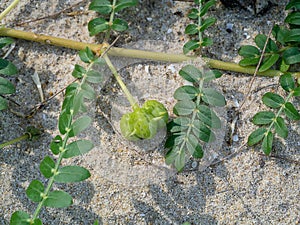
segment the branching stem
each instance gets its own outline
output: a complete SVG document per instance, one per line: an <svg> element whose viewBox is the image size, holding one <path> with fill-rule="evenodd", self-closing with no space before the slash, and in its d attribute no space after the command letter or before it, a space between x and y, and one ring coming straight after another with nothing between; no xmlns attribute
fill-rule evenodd
<svg viewBox="0 0 300 225"><path fill-rule="evenodd" d="M75 41L67 39L50 36L23 31L7 28L0 28L0 36L6 36L32 41L73 49L78 50L82 50L88 47L94 52L98 54L102 48L104 44L93 44ZM156 52L147 51L112 47L108 52L108 55L114 56L134 58L147 59L158 61L173 62L181 62L195 59L195 57L189 56L182 54L176 54ZM250 66L248 67L242 67L235 63L230 62L226 62L209 58L203 57L202 59L207 63L210 68L242 73L253 75L255 71L255 67ZM264 72L258 72L257 75L270 77L279 76L283 74L281 71L275 70L268 70ZM291 74L298 79L300 78L300 72L295 72Z"/></svg>

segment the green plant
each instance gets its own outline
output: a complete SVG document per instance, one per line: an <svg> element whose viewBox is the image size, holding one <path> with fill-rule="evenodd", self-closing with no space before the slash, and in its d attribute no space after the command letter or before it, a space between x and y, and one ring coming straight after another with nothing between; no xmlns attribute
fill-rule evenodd
<svg viewBox="0 0 300 225"><path fill-rule="evenodd" d="M259 66L259 72L263 72L273 67L278 67L283 74L279 80L281 86L288 94L286 98L274 93L269 92L263 95L262 100L265 105L273 109L277 109L277 113L270 111L266 111L258 112L253 118L252 122L256 125L266 125L263 127L259 128L250 134L248 138L248 145L251 146L256 144L262 142L261 148L266 155L270 154L272 149L275 133L282 138L286 138L288 134L288 130L284 120L281 116L281 114L285 114L290 120L300 120L300 115L295 106L290 102L293 97L299 96L299 91L300 89L295 82L294 78L289 71L292 65L294 65L300 62L300 53L299 49L300 37L300 32L299 28L300 22L299 18L300 14L300 6L298 1L291 0L285 9L287 10L294 9L294 11L290 12L285 19L285 21L289 26L289 28L276 25L273 28L272 33L275 40L268 37L266 35L260 34L255 37L255 42L257 46L248 45L242 46L239 50L239 54L244 57L239 63L242 66L248 66L252 65L257 66L261 57L262 57L262 62ZM298 83L300 83L299 75L298 77Z"/></svg>
<svg viewBox="0 0 300 225"><path fill-rule="evenodd" d="M194 20L195 23L189 24L185 29L185 33L192 36L196 36L194 39L190 40L184 45L183 50L184 54L186 54L191 51L194 50L198 49L204 46L209 46L213 44L213 43L212 39L205 37L203 37L203 32L209 27L213 25L216 21L217 20L213 17L204 18L210 7L212 7L216 2L215 0L211 0L205 3L205 1L203 0L195 0L195 3L198 4L198 8L192 8L188 16L190 19Z"/></svg>
<svg viewBox="0 0 300 225"><path fill-rule="evenodd" d="M278 67L282 73L288 72L292 65L300 62L300 52L299 48L300 36L300 29L297 27L300 23L298 18L300 14L300 9L298 1L290 1L290 3L286 6L286 10L295 9L286 16L285 23L289 24L290 28L285 27L276 25L273 27L272 34L275 39L269 38L264 34L260 34L255 37L255 43L257 46L248 45L242 46L239 50L239 54L244 58L238 63L242 66L257 66L262 55L263 59L259 68L259 72L263 72L268 70L272 67ZM265 50L263 54L263 48L268 38L268 42Z"/></svg>
<svg viewBox="0 0 300 225"><path fill-rule="evenodd" d="M70 142L71 138L75 137L89 126L92 120L89 116L84 115L80 116L81 113L86 112L86 100L91 100L95 99L96 95L94 90L89 83L97 83L101 82L101 74L92 69L93 65L103 63L102 59L95 56L90 49L87 48L79 52L80 59L87 64L86 68L76 64L72 75L79 81L69 85L66 89L58 124L60 135L57 135L50 144L50 148L56 159L47 155L40 163L40 171L43 176L48 179L48 183L45 188L43 183L39 180L32 180L25 192L27 196L31 201L38 203L37 207L32 215L22 211L17 211L12 214L10 224L15 225L19 224L26 225L39 225L43 223L38 217L40 211L42 207L51 207L60 208L72 205L72 196L61 190L52 190L53 183L69 183L82 181L90 177L90 172L86 169L82 167L73 165L65 166L61 165L63 159L78 156L89 152L93 147L93 143L88 140L77 140Z"/></svg>
<svg viewBox="0 0 300 225"><path fill-rule="evenodd" d="M13 84L8 80L2 77L0 77L0 110L6 109L8 106L8 102L4 95L11 94L12 94L15 92L15 88ZM17 69L14 64L3 58L0 58L0 74L3 75L9 76L10 75L14 75L17 73ZM13 39L9 38L0 38L0 49L12 43L13 43Z"/></svg>
<svg viewBox="0 0 300 225"><path fill-rule="evenodd" d="M280 116L283 114L291 120L300 120L300 115L294 105L290 102L292 98L296 96L300 96L300 87L296 87L294 78L288 72L280 77L280 85L289 95L285 98L275 93L269 92L263 95L262 100L265 105L277 111L275 113L272 111L263 111L256 113L252 121L255 125L264 126L259 128L251 133L248 139L248 145L251 146L256 144L262 141L261 147L263 151L266 155L270 154L272 149L275 133L282 138L286 138L288 135L288 129L283 118Z"/></svg>
<svg viewBox="0 0 300 225"><path fill-rule="evenodd" d="M218 71L207 71L201 70L191 65L187 65L179 71L180 76L187 81L192 83L192 85L185 85L178 88L174 93L174 97L177 101L173 109L174 112L178 117L169 124L169 130L171 134L167 140L165 146L169 150L166 156L166 164L172 164L173 162L177 170L180 171L184 168L186 157L186 155L190 155L196 158L203 158L203 151L201 142L211 142L216 139L212 129L216 129L221 128L221 121L211 107L216 106L223 107L226 103L224 96L213 88L205 87L208 82L214 79L221 77L222 74Z"/></svg>

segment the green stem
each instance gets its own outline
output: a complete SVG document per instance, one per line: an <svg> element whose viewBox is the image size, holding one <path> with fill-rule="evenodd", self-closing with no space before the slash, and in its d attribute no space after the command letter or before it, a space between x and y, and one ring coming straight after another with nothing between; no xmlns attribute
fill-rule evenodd
<svg viewBox="0 0 300 225"><path fill-rule="evenodd" d="M19 2L21 0L14 0L0 15L0 22L15 6L16 8L16 6Z"/></svg>
<svg viewBox="0 0 300 225"><path fill-rule="evenodd" d="M202 33L199 28L198 36L199 40L199 43L202 43L203 41ZM198 27L200 28L201 27L202 23L202 18L199 14L198 19ZM202 7L202 0L199 0L199 5L198 10L200 14Z"/></svg>
<svg viewBox="0 0 300 225"><path fill-rule="evenodd" d="M30 32L21 31L7 28L0 28L0 36L6 36L32 41L58 46L69 48L77 50L82 50L88 47L94 52L98 54L101 50L104 44L91 44L60 38L45 35L37 34ZM134 58L146 59L158 61L173 62L181 62L195 59L196 57L191 56L187 56L183 54L175 54L155 52L139 50L131 49L117 48L113 47L108 51L108 55L114 56ZM242 67L235 63L222 61L204 57L202 59L206 62L211 69L218 69L228 71L243 73L253 75L255 71L255 67ZM268 70L264 72L258 72L257 75L271 77L278 76L282 75L282 72L277 70ZM295 72L291 74L295 77L300 78L300 72Z"/></svg>
<svg viewBox="0 0 300 225"><path fill-rule="evenodd" d="M105 37L104 42L109 42L109 40L111 32L111 27L113 23L115 12L116 0L113 0L112 9L112 11L110 15L109 24L109 28L107 32L106 33Z"/></svg>
<svg viewBox="0 0 300 225"><path fill-rule="evenodd" d="M121 76L118 73L116 69L111 62L108 56L105 54L103 57L114 76L121 88L129 102L133 110L134 109L137 107L138 107L137 101L135 99L131 94L122 80Z"/></svg>
<svg viewBox="0 0 300 225"><path fill-rule="evenodd" d="M25 134L21 136L11 140L4 143L0 144L0 149L4 148L5 147L16 143L30 138L30 134L29 133L25 133Z"/></svg>

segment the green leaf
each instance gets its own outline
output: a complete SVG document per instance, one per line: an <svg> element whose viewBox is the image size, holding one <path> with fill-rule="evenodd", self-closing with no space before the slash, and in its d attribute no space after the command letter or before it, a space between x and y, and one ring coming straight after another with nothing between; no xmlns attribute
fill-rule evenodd
<svg viewBox="0 0 300 225"><path fill-rule="evenodd" d="M211 46L213 43L212 39L205 37L204 37L201 43L201 46Z"/></svg>
<svg viewBox="0 0 300 225"><path fill-rule="evenodd" d="M69 130L69 125L71 121L71 115L65 111L64 111L60 114L59 118L58 125L60 133L64 135L67 131L68 128Z"/></svg>
<svg viewBox="0 0 300 225"><path fill-rule="evenodd" d="M17 73L18 71L15 65L8 61L8 60L0 58L0 74L7 75L13 75Z"/></svg>
<svg viewBox="0 0 300 225"><path fill-rule="evenodd" d="M258 128L258 129L252 132L248 138L248 142L247 142L249 146L252 146L256 144L261 141L264 137L267 131L267 129L265 128Z"/></svg>
<svg viewBox="0 0 300 225"><path fill-rule="evenodd" d="M262 143L262 148L263 152L267 155L269 155L272 149L273 140L273 136L274 137L272 132L270 130L264 137Z"/></svg>
<svg viewBox="0 0 300 225"><path fill-rule="evenodd" d="M89 10L92 10L97 12L101 14L109 14L112 10L112 6L109 0L93 0L89 6Z"/></svg>
<svg viewBox="0 0 300 225"><path fill-rule="evenodd" d="M190 51L194 50L200 47L200 45L198 41L196 40L192 40L188 41L183 47L183 51L185 55L186 54Z"/></svg>
<svg viewBox="0 0 300 225"><path fill-rule="evenodd" d="M288 4L286 5L285 10L296 9L294 10L299 10L300 8L300 2L297 0L290 0Z"/></svg>
<svg viewBox="0 0 300 225"><path fill-rule="evenodd" d="M200 13L200 17L204 16L207 12L209 8L213 6L216 2L215 0L211 0L209 1L202 6L201 9Z"/></svg>
<svg viewBox="0 0 300 225"><path fill-rule="evenodd" d="M262 50L263 50L265 44L267 39L267 36L263 34L258 34L255 38L255 42L258 47ZM270 38L269 37L268 43L266 47L265 52L277 52L278 50L278 48L275 42Z"/></svg>
<svg viewBox="0 0 300 225"><path fill-rule="evenodd" d="M15 92L15 88L13 84L11 82L4 78L0 77L0 94L13 94Z"/></svg>
<svg viewBox="0 0 300 225"><path fill-rule="evenodd" d="M54 178L55 181L61 183L66 183L79 182L84 180L90 177L90 172L86 169L82 167L76 166L66 166L61 168L60 168Z"/></svg>
<svg viewBox="0 0 300 225"><path fill-rule="evenodd" d="M59 208L67 207L71 205L72 205L72 197L67 193L63 191L60 191L56 190L51 192L50 192L48 196L47 197L44 202L44 206L48 207Z"/></svg>
<svg viewBox="0 0 300 225"><path fill-rule="evenodd" d="M60 147L61 147L63 143L62 142L62 137L59 135L58 135L54 138L53 139L50 144L50 148L52 152L54 155L58 155L60 151Z"/></svg>
<svg viewBox="0 0 300 225"><path fill-rule="evenodd" d="M293 77L290 73L286 73L281 76L280 75L280 79L279 81L281 86L285 91L290 92L295 88L295 81Z"/></svg>
<svg viewBox="0 0 300 225"><path fill-rule="evenodd" d="M204 153L202 148L201 145L198 144L196 147L194 152L192 156L197 159L203 158Z"/></svg>
<svg viewBox="0 0 300 225"><path fill-rule="evenodd" d="M79 141L75 141L67 145L66 149L63 155L63 158L70 158L75 156L79 156L84 154L90 151L94 146L92 142L88 140L77 140Z"/></svg>
<svg viewBox="0 0 300 225"><path fill-rule="evenodd" d="M192 65L186 65L179 71L179 75L186 80L190 82L199 82L199 81L202 77L202 73L199 69Z"/></svg>
<svg viewBox="0 0 300 225"><path fill-rule="evenodd" d="M136 6L138 4L138 0L119 0L116 5L115 8L115 12L118 12L124 9L129 7Z"/></svg>
<svg viewBox="0 0 300 225"><path fill-rule="evenodd" d="M197 34L199 31L199 27L195 24L189 24L185 29L185 34L194 35L192 34Z"/></svg>
<svg viewBox="0 0 300 225"><path fill-rule="evenodd" d="M45 176L43 177L49 178L53 176L55 167L55 162L51 157L47 156L42 160L42 162L40 164L40 169L41 173Z"/></svg>
<svg viewBox="0 0 300 225"><path fill-rule="evenodd" d="M192 130L195 135L201 140L208 143L209 142L211 142L215 140L215 136L213 132L204 124L198 120L195 120L193 124L193 128Z"/></svg>
<svg viewBox="0 0 300 225"><path fill-rule="evenodd" d="M280 56L279 54L272 54L272 55L262 62L262 64L259 69L259 72L263 72L269 69L276 63Z"/></svg>
<svg viewBox="0 0 300 225"><path fill-rule="evenodd" d="M221 128L221 121L217 115L216 115L214 111L209 108L208 106L202 104L198 106L198 110L199 110L197 115L201 122L202 122L208 126L209 127L218 129Z"/></svg>
<svg viewBox="0 0 300 225"><path fill-rule="evenodd" d="M293 29L291 30L287 30L289 31L285 34L284 41L285 42L296 42L296 43L300 42L300 29Z"/></svg>
<svg viewBox="0 0 300 225"><path fill-rule="evenodd" d="M76 78L82 78L83 76L86 72L85 68L77 64L76 64L72 73L72 76Z"/></svg>
<svg viewBox="0 0 300 225"><path fill-rule="evenodd" d="M289 69L290 67L291 66L285 63L284 59L281 59L280 62L280 68L279 68L281 72L287 72Z"/></svg>
<svg viewBox="0 0 300 225"><path fill-rule="evenodd" d="M298 87L294 89L293 96L300 96L300 87Z"/></svg>
<svg viewBox="0 0 300 225"><path fill-rule="evenodd" d="M221 106L221 107L226 105L226 102L224 96L219 92L212 88L203 88L203 95L202 97L203 101L210 105L217 106Z"/></svg>
<svg viewBox="0 0 300 225"><path fill-rule="evenodd" d="M8 37L3 37L5 38L0 38L0 49L8 45L13 43L15 41L13 39Z"/></svg>
<svg viewBox="0 0 300 225"><path fill-rule="evenodd" d="M210 71L205 71L205 73L203 75L203 81L208 82L221 77L222 75L222 73L220 71L216 70L208 70Z"/></svg>
<svg viewBox="0 0 300 225"><path fill-rule="evenodd" d="M287 17L285 18L284 22L290 24L296 25L300 25L300 14L297 10L297 12L293 12L289 13Z"/></svg>
<svg viewBox="0 0 300 225"><path fill-rule="evenodd" d="M111 28L116 31L120 32L124 31L128 29L128 25L127 22L121 19L115 19L113 22L113 23Z"/></svg>
<svg viewBox="0 0 300 225"><path fill-rule="evenodd" d="M87 83L83 83L81 86L81 88L82 88L80 92L82 95L82 97L87 99L92 100L96 98L96 94L94 88L88 84ZM83 100L82 99L82 104L84 104Z"/></svg>
<svg viewBox="0 0 300 225"><path fill-rule="evenodd" d="M189 115L193 113L193 112L196 108L196 104L194 102L186 100L187 101L180 101L176 103L173 109L173 112L177 115L183 116L184 115Z"/></svg>
<svg viewBox="0 0 300 225"><path fill-rule="evenodd" d="M261 54L258 48L254 46L250 45L244 45L246 46L241 46L239 50L238 49L238 54L246 58L254 58L252 57L256 58L261 55Z"/></svg>
<svg viewBox="0 0 300 225"><path fill-rule="evenodd" d="M80 50L79 52L79 56L82 61L86 63L90 63L94 61L96 58L94 54L91 50L91 49L87 47L83 50Z"/></svg>
<svg viewBox="0 0 300 225"><path fill-rule="evenodd" d="M185 162L185 152L184 150L180 150L178 153L177 158L176 156L174 164L176 166L174 167L178 170L176 171L180 171L184 168Z"/></svg>
<svg viewBox="0 0 300 225"><path fill-rule="evenodd" d="M8 104L6 99L5 99L0 96L0 111L8 108Z"/></svg>
<svg viewBox="0 0 300 225"><path fill-rule="evenodd" d="M299 63L300 61L300 52L298 47L291 47L284 51L284 52L282 56L286 64L290 65L291 64Z"/></svg>
<svg viewBox="0 0 300 225"><path fill-rule="evenodd" d="M179 151L179 149L176 145L174 148L169 150L166 155L165 157L165 161L167 165L169 165L173 163L178 155Z"/></svg>
<svg viewBox="0 0 300 225"><path fill-rule="evenodd" d="M199 11L196 9L194 8L193 7L188 15L189 18L192 19L198 19L199 15Z"/></svg>
<svg viewBox="0 0 300 225"><path fill-rule="evenodd" d="M174 94L174 98L178 100L192 100L196 98L199 93L199 89L195 88L194 86L186 85L184 86L182 86L177 89Z"/></svg>
<svg viewBox="0 0 300 225"><path fill-rule="evenodd" d="M275 114L273 112L269 111L261 111L263 112L259 112L255 114L252 120L252 123L258 125L263 125L270 124L275 118Z"/></svg>
<svg viewBox="0 0 300 225"><path fill-rule="evenodd" d="M288 102L285 104L284 111L287 117L293 120L298 120L300 119L300 115L299 113L292 103Z"/></svg>
<svg viewBox="0 0 300 225"><path fill-rule="evenodd" d="M89 127L92 121L92 119L88 116L83 116L79 118L71 125L70 129L71 128L70 132L69 133L69 137L73 137L77 135L84 130Z"/></svg>
<svg viewBox="0 0 300 225"><path fill-rule="evenodd" d="M197 146L198 146L198 142L199 142L197 138L193 134L189 134L187 137L187 140L185 142L187 149L191 156L192 155L193 155Z"/></svg>
<svg viewBox="0 0 300 225"><path fill-rule="evenodd" d="M277 118L274 124L275 124L275 130L278 135L283 138L286 138L288 135L288 130L284 122L284 119L283 118L279 116L278 118L277 116Z"/></svg>
<svg viewBox="0 0 300 225"><path fill-rule="evenodd" d="M267 92L269 93L264 94L262 98L263 103L267 106L271 107L272 108L278 108L282 106L285 102L285 100L279 95L271 92Z"/></svg>
<svg viewBox="0 0 300 225"><path fill-rule="evenodd" d="M259 56L255 57L245 58L241 60L240 59L239 65L244 67L247 66L254 66L258 64L260 58L259 57Z"/></svg>
<svg viewBox="0 0 300 225"><path fill-rule="evenodd" d="M13 213L10 220L10 225L42 225L42 223L40 219L38 219L38 218L33 221L31 219L29 214L23 211L17 211Z"/></svg>
<svg viewBox="0 0 300 225"><path fill-rule="evenodd" d="M202 21L202 24L200 28L200 32L202 32L208 28L210 26L211 26L217 21L216 18L212 17L205 19Z"/></svg>
<svg viewBox="0 0 300 225"><path fill-rule="evenodd" d="M100 18L96 18L89 21L88 26L89 35L92 36L96 35L97 34L108 30L110 27L108 23L105 19Z"/></svg>
<svg viewBox="0 0 300 225"><path fill-rule="evenodd" d="M97 71L93 70L89 70L87 74L86 80L91 83L100 83L102 81L102 77L101 73L100 73Z"/></svg>
<svg viewBox="0 0 300 225"><path fill-rule="evenodd" d="M26 190L26 194L29 199L34 202L41 202L43 198L43 196L42 198L45 188L44 190L44 185L38 180L32 180L30 184Z"/></svg>

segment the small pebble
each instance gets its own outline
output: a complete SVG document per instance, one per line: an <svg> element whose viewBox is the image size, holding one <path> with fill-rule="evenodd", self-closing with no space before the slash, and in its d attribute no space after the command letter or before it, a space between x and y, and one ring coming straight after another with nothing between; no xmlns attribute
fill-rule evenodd
<svg viewBox="0 0 300 225"><path fill-rule="evenodd" d="M233 28L233 23L227 23L226 26L226 30L229 34L230 33L234 30L232 30Z"/></svg>

